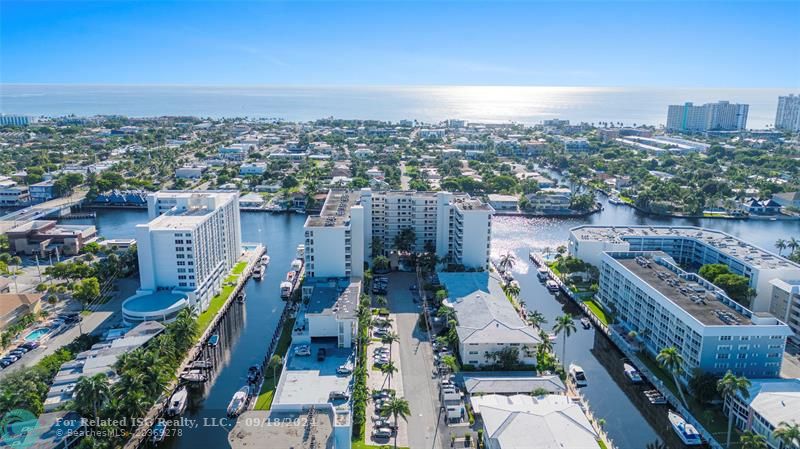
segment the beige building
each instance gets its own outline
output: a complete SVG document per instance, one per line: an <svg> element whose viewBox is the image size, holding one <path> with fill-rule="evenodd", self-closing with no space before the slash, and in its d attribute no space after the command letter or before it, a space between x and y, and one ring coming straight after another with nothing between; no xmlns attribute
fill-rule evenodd
<svg viewBox="0 0 800 449"><path fill-rule="evenodd" d="M38 294L0 294L0 331L4 330L15 323L24 316L33 313L38 313L40 310L40 306L42 295Z"/></svg>

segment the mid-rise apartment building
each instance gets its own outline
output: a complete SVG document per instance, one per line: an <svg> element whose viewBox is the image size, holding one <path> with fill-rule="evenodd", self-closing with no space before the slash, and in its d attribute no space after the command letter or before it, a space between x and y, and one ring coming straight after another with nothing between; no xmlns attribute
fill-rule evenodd
<svg viewBox="0 0 800 449"><path fill-rule="evenodd" d="M698 105L688 102L682 105L669 105L668 109L666 129L672 131L697 132L716 130L745 130L750 105L731 103L725 100L721 102Z"/></svg>
<svg viewBox="0 0 800 449"><path fill-rule="evenodd" d="M800 342L800 279L785 280L775 279L770 282L773 286L769 312L777 317L787 323L794 333L793 339Z"/></svg>
<svg viewBox="0 0 800 449"><path fill-rule="evenodd" d="M794 132L800 132L800 95L791 94L787 96L780 96L779 99L776 113L775 124L775 129Z"/></svg>
<svg viewBox="0 0 800 449"><path fill-rule="evenodd" d="M568 245L569 253L599 268L603 251L663 251L683 265L698 268L703 265L719 263L728 266L731 272L749 278L751 287L757 292L749 308L757 312L769 312L773 288L771 281L775 279L791 280L800 278L800 265L778 255L723 232L706 228L683 226L586 226L574 227L570 232Z"/></svg>
<svg viewBox="0 0 800 449"><path fill-rule="evenodd" d="M448 263L464 265L469 268L488 269L491 235L491 216L494 211L490 206L465 194L455 194L446 192L384 191L379 192L368 189L358 191L330 190L319 216L308 217L305 225L306 269L310 277L343 277L363 275L364 261L370 262L374 244L380 245L385 255L394 250L397 237L406 229L413 229L415 239L411 245L411 251L418 252L435 249L436 254Z"/></svg>
<svg viewBox="0 0 800 449"><path fill-rule="evenodd" d="M149 223L138 225L136 231L141 286L136 295L123 303L123 314L126 321L131 322L153 319L168 321L174 318L181 309L189 307L198 313L207 309L212 297L220 291L225 277L241 255L241 236L238 200L238 192L212 191L163 191L148 195L148 211L152 219Z"/></svg>
<svg viewBox="0 0 800 449"><path fill-rule="evenodd" d="M732 300L718 287L697 275L682 270L670 256L660 252L606 252L602 255L599 288L596 298L606 309L612 311L625 332L634 331L647 352L654 358L663 348L674 347L680 351L684 361L682 380L687 381L696 368L706 373L721 375L728 371L751 378L774 378L779 376L787 337L791 335L789 327L769 313L755 313Z"/></svg>

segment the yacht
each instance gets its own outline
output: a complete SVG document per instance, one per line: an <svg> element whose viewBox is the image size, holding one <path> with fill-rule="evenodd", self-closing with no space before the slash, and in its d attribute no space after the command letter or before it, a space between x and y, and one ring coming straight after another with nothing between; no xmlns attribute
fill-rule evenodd
<svg viewBox="0 0 800 449"><path fill-rule="evenodd" d="M270 260L270 256L269 256L265 254L261 257L260 262L261 263L263 267L267 267L269 264Z"/></svg>
<svg viewBox="0 0 800 449"><path fill-rule="evenodd" d="M215 347L219 342L219 334L212 334L208 341L208 346Z"/></svg>
<svg viewBox="0 0 800 449"><path fill-rule="evenodd" d="M539 267L537 271L537 277L540 281L544 282L545 281L549 278L549 274L546 268L544 267Z"/></svg>
<svg viewBox="0 0 800 449"><path fill-rule="evenodd" d="M187 405L188 397L188 393L185 387L181 386L175 393L173 393L169 400L169 404L166 412L167 416L173 417L181 415L185 410Z"/></svg>
<svg viewBox="0 0 800 449"><path fill-rule="evenodd" d="M592 326L591 320L587 317L582 317L580 321L583 328L586 329L590 329Z"/></svg>
<svg viewBox="0 0 800 449"><path fill-rule="evenodd" d="M548 280L547 279L546 284L547 289L551 292L558 292L559 288L558 284L554 281L552 280Z"/></svg>
<svg viewBox="0 0 800 449"><path fill-rule="evenodd" d="M584 370L579 365L575 364L569 364L569 375L574 381L577 387L584 387L588 385L588 381L585 374Z"/></svg>
<svg viewBox="0 0 800 449"><path fill-rule="evenodd" d="M653 389L654 390L648 390L644 391L644 393L650 403L654 405L663 405L667 403L667 399L657 390Z"/></svg>
<svg viewBox="0 0 800 449"><path fill-rule="evenodd" d="M292 288L293 287L292 283L288 281L285 281L280 284L280 294L283 299L288 298L291 296Z"/></svg>
<svg viewBox="0 0 800 449"><path fill-rule="evenodd" d="M212 368L213 364L210 360L200 359L202 360L197 360L192 363L191 366L192 369L208 369Z"/></svg>
<svg viewBox="0 0 800 449"><path fill-rule="evenodd" d="M246 294L243 290L237 297L237 301L240 303L244 303L246 299Z"/></svg>
<svg viewBox="0 0 800 449"><path fill-rule="evenodd" d="M228 416L237 416L244 411L246 406L250 391L250 386L244 386L235 393L232 398L228 406L227 411Z"/></svg>
<svg viewBox="0 0 800 449"><path fill-rule="evenodd" d="M292 261L291 266L292 270L295 271L300 271L302 268L303 264L303 260L301 259L296 259Z"/></svg>
<svg viewBox="0 0 800 449"><path fill-rule="evenodd" d="M686 446L692 446L703 445L702 440L700 435L696 428L691 424L686 422L686 421L681 415L671 410L668 413L668 417L673 429Z"/></svg>
<svg viewBox="0 0 800 449"><path fill-rule="evenodd" d="M635 367L625 362L623 365L624 372L626 376L633 383L641 383L642 379L641 375Z"/></svg>

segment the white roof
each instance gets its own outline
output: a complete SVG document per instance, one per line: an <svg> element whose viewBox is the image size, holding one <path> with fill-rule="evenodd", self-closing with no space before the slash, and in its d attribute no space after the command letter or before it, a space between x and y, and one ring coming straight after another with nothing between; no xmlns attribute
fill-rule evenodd
<svg viewBox="0 0 800 449"><path fill-rule="evenodd" d="M481 415L487 438L497 442L496 447L504 449L598 449L597 435L584 413L577 404L571 402L568 397L561 395L548 395L536 398L528 395L503 396L499 395L486 395L471 398L474 412Z"/></svg>
<svg viewBox="0 0 800 449"><path fill-rule="evenodd" d="M777 428L781 422L792 422L800 424L800 379L766 379L762 380L753 380L749 392L750 407L772 425Z"/></svg>

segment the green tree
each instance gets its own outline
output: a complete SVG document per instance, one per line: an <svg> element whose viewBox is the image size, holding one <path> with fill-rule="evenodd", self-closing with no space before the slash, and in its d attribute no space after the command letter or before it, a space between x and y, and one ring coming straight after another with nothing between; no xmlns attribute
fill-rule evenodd
<svg viewBox="0 0 800 449"><path fill-rule="evenodd" d="M706 264L699 269L698 274L702 277L713 283L714 283L718 276L725 274L730 274L730 271L727 265L723 264Z"/></svg>
<svg viewBox="0 0 800 449"><path fill-rule="evenodd" d="M753 290L750 286L750 281L747 277L735 274L721 274L715 278L714 284L721 288L732 299L743 305L748 306L753 296Z"/></svg>
<svg viewBox="0 0 800 449"><path fill-rule="evenodd" d="M800 447L800 424L785 422L781 422L778 428L773 432L773 436L780 441L785 448L793 448Z"/></svg>
<svg viewBox="0 0 800 449"><path fill-rule="evenodd" d="M92 301L100 296L100 285L96 277L90 277L76 284L75 288L73 290L73 297L79 301L83 306L85 308Z"/></svg>
<svg viewBox="0 0 800 449"><path fill-rule="evenodd" d="M498 264L499 268L503 271L507 271L513 269L516 262L516 258L514 254L509 251L500 257Z"/></svg>
<svg viewBox="0 0 800 449"><path fill-rule="evenodd" d="M768 449L768 444L766 439L763 435L757 434L749 431L743 433L740 438L740 445L741 449Z"/></svg>
<svg viewBox="0 0 800 449"><path fill-rule="evenodd" d="M775 246L778 250L780 255L782 255L782 251L786 249L787 249L787 241L783 239L779 239L775 242Z"/></svg>
<svg viewBox="0 0 800 449"><path fill-rule="evenodd" d="M733 423L733 406L736 395L739 395L746 400L749 396L749 388L752 384L745 376L736 376L730 370L717 382L717 390L723 398L723 400L729 401L728 426L726 438L726 447L730 447L730 440Z"/></svg>
<svg viewBox="0 0 800 449"><path fill-rule="evenodd" d="M395 342L399 343L400 339L398 334L394 332L389 332L381 337L381 343L389 346L389 357L391 361L392 355L392 349Z"/></svg>
<svg viewBox="0 0 800 449"><path fill-rule="evenodd" d="M394 418L395 426L397 426L398 420L401 416L405 421L411 413L409 404L405 399L394 397L395 398L390 398L386 406L381 413L382 416L387 417L391 416ZM397 449L397 433L395 433L394 442L394 448Z"/></svg>
<svg viewBox="0 0 800 449"><path fill-rule="evenodd" d="M553 330L556 335L563 335L562 346L562 365L566 367L566 361L565 357L566 351L566 342L568 337L577 330L572 314L566 314L556 318Z"/></svg>
<svg viewBox="0 0 800 449"><path fill-rule="evenodd" d="M92 376L87 376L81 377L77 383L75 390L75 402L80 413L84 416L90 415L95 419L99 418L98 412L111 397L111 389L108 377L103 372Z"/></svg>
<svg viewBox="0 0 800 449"><path fill-rule="evenodd" d="M281 356L275 353L269 360L267 368L272 370L273 377L272 375L274 385L277 385L277 369L281 367L283 363L283 360Z"/></svg>
<svg viewBox="0 0 800 449"><path fill-rule="evenodd" d="M646 445L646 449L669 449L666 444L660 441L661 440L656 440L656 441L649 443Z"/></svg>
<svg viewBox="0 0 800 449"><path fill-rule="evenodd" d="M687 404L678 376L684 373L684 359L676 347L666 347L661 350L657 356L657 362L671 373L672 377L682 401L685 406Z"/></svg>
<svg viewBox="0 0 800 449"><path fill-rule="evenodd" d="M391 389L391 382L393 375L399 371L396 365L390 360L389 362L384 364L380 366L380 370L385 376L385 382L389 381L388 382L388 388Z"/></svg>
<svg viewBox="0 0 800 449"><path fill-rule="evenodd" d="M544 314L536 310L528 312L527 320L528 324L540 329L542 325L547 323L547 319L545 318Z"/></svg>

